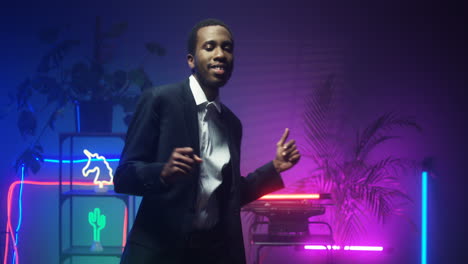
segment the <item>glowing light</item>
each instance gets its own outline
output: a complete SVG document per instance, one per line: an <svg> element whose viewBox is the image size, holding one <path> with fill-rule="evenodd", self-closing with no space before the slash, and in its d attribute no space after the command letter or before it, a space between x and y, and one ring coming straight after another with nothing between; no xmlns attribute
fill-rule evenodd
<svg viewBox="0 0 468 264"><path fill-rule="evenodd" d="M22 164L21 169L21 179L19 196L18 201L19 214L17 228L16 227L15 237L16 241L15 244L17 247L18 243L18 237L19 231L21 227L22 221L22 207L23 187L24 184L23 184L25 173L25 166L26 165ZM12 259L12 263L14 264L16 262L17 264L16 257L16 253L15 251Z"/></svg>
<svg viewBox="0 0 468 264"><path fill-rule="evenodd" d="M322 245L308 245L304 246L305 249L314 250L327 250L325 249L331 250L329 249L336 250L340 250L341 247L336 245L327 245L326 247Z"/></svg>
<svg viewBox="0 0 468 264"><path fill-rule="evenodd" d="M359 251L383 251L383 247L377 246L346 246L345 245L344 250Z"/></svg>
<svg viewBox="0 0 468 264"><path fill-rule="evenodd" d="M379 246L345 246L344 245L343 250L348 251L383 251L383 247ZM332 250L342 250L341 246L335 245L326 245L328 246L320 245L307 245L303 247L305 248L303 249L314 250L327 250L325 249Z"/></svg>
<svg viewBox="0 0 468 264"><path fill-rule="evenodd" d="M428 176L426 171L422 171L422 205L421 222L422 220L421 226L422 224L421 231L421 262L422 264L426 264L427 262L427 184Z"/></svg>
<svg viewBox="0 0 468 264"><path fill-rule="evenodd" d="M96 241L100 242L100 233L103 228L105 228L106 224L106 216L102 214L100 208L95 208L93 212L89 212L88 217L88 221L93 228L93 240Z"/></svg>
<svg viewBox="0 0 468 264"><path fill-rule="evenodd" d="M304 246L305 249L312 250L326 250L327 248L325 246L321 245L308 245Z"/></svg>
<svg viewBox="0 0 468 264"><path fill-rule="evenodd" d="M66 164L73 163L84 163L89 161L89 159L79 159L75 160L62 160L62 163ZM44 159L44 162L55 163L60 163L60 160L56 159ZM117 158L113 158L115 159L106 159L107 162L118 162L121 160ZM100 159L97 159L93 158L92 161L97 161Z"/></svg>
<svg viewBox="0 0 468 264"><path fill-rule="evenodd" d="M104 184L111 185L112 185L113 181L113 171L109 164L104 156L100 156L98 153L94 153L94 154L90 152L86 149L82 150L87 157L88 157L88 161L86 165L83 167L82 172L83 176L86 177L91 173L92 173L96 172L95 177L93 182L98 185L102 189ZM99 180L100 172L100 168L97 166L91 169L89 169L91 163L94 157L96 160L101 161L105 164L108 171L108 175L111 179L107 181L103 180Z"/></svg>
<svg viewBox="0 0 468 264"><path fill-rule="evenodd" d="M9 247L9 242L11 238L16 264L19 264L19 258L18 249L16 245L16 241L12 226L11 225L11 216L12 202L12 198L15 188L19 184L27 184L45 186L54 186L59 185L59 181L51 182L29 181L15 181L10 185L7 196L7 221L5 241L4 258L3 263L7 264L8 255ZM126 205L124 211L124 216L122 236L122 248L124 248L126 243L127 237L127 223L128 209ZM73 184L79 186L94 186L94 183L86 182L78 182L74 181ZM62 182L62 184L70 184L70 182Z"/></svg>
<svg viewBox="0 0 468 264"><path fill-rule="evenodd" d="M265 195L258 199L262 200L266 200L285 199L320 199L320 194L271 194L269 195Z"/></svg>

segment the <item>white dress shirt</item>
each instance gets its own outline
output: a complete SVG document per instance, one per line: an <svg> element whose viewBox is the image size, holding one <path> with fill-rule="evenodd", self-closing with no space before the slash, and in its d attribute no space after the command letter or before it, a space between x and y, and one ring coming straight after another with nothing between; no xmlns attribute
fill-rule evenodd
<svg viewBox="0 0 468 264"><path fill-rule="evenodd" d="M192 74L189 78L190 88L194 97L198 112L200 154L203 161L200 165L200 175L198 189L198 194L196 204L196 212L194 220L194 228L199 229L207 229L214 226L217 222L219 217L219 210L217 201L214 192L222 182L222 176L221 171L224 165L228 163L230 159L229 146L228 148L227 136L223 130L219 116L221 112L221 104L218 97L213 101L208 101L204 92L195 77Z"/></svg>

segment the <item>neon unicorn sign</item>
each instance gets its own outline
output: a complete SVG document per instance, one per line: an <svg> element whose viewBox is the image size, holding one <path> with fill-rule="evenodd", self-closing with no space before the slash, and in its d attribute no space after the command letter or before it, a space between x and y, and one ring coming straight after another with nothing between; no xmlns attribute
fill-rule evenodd
<svg viewBox="0 0 468 264"><path fill-rule="evenodd" d="M113 169L112 169L104 156L101 156L97 153L92 153L86 149L82 150L86 156L87 156L88 160L86 164L83 168L82 173L84 177L88 177L90 173L95 173L94 181L93 181L96 186L100 186L98 187L100 188L95 191L106 191L106 189L104 189L104 185L111 185L113 180ZM96 161L102 161L104 164L107 171L107 175L109 179L110 180L104 180L100 179L101 171L100 167L97 165L93 164L93 166L91 166L91 162L98 160ZM103 178L102 175L101 178Z"/></svg>

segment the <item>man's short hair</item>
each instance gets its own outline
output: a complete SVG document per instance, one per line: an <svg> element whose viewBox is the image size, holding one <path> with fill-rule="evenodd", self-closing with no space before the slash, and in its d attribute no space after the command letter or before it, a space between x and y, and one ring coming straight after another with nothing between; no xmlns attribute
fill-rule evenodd
<svg viewBox="0 0 468 264"><path fill-rule="evenodd" d="M188 40L187 43L187 48L188 54L196 55L195 54L195 50L197 42L197 38L198 30L204 27L211 26L221 26L227 29L231 36L232 37L233 35L229 27L222 21L217 19L209 18L210 19L206 19L199 22L194 26L189 34Z"/></svg>

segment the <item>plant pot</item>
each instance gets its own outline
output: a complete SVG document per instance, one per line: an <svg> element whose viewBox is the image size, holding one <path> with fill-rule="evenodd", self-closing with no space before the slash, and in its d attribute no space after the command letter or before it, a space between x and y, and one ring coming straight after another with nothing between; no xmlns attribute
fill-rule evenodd
<svg viewBox="0 0 468 264"><path fill-rule="evenodd" d="M111 101L86 101L82 102L78 102L75 106L76 132L80 132L84 133L88 132L95 133L108 133L112 132L113 105Z"/></svg>

